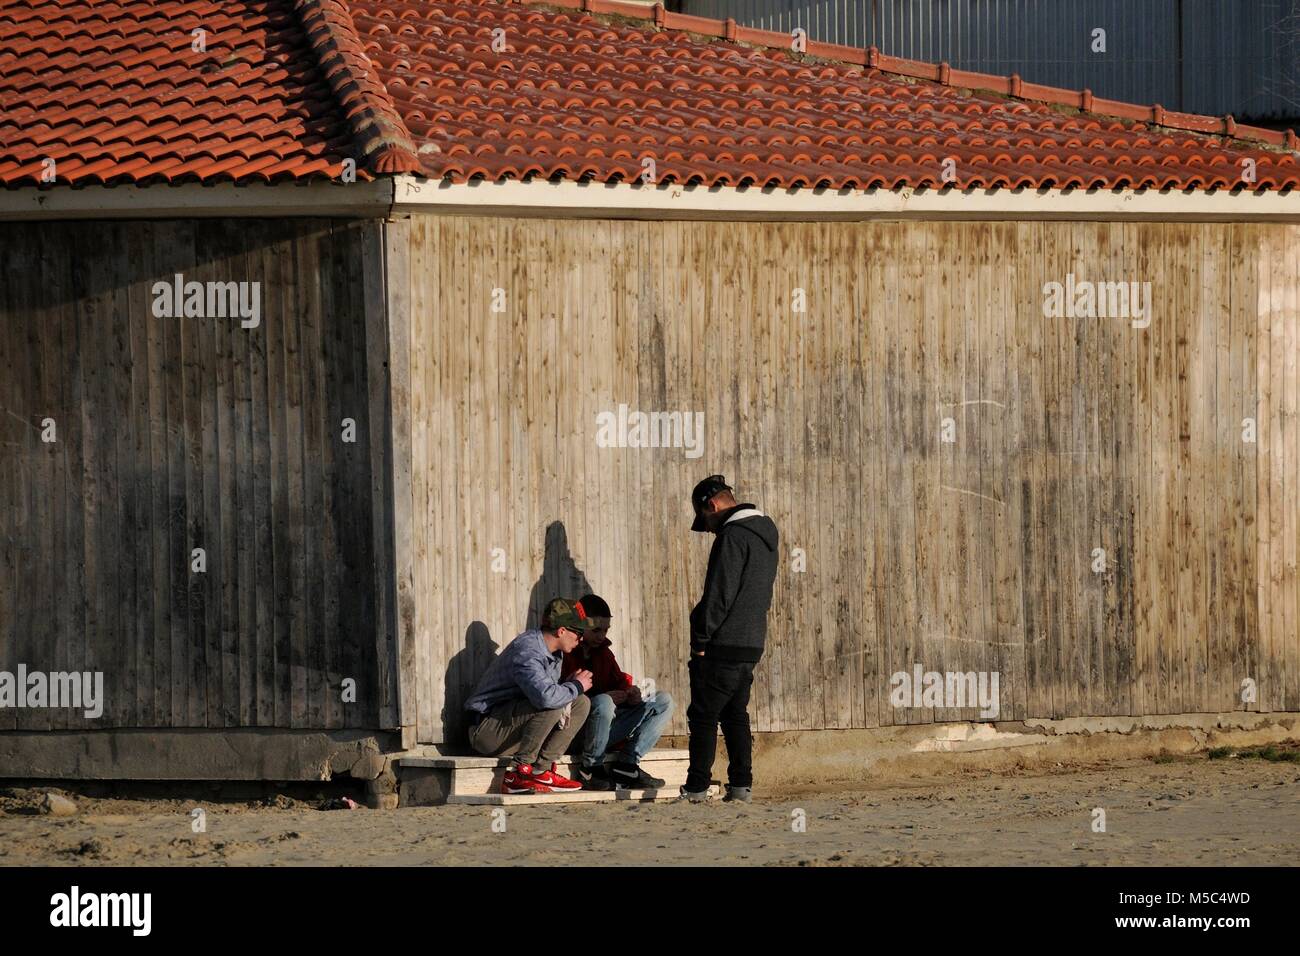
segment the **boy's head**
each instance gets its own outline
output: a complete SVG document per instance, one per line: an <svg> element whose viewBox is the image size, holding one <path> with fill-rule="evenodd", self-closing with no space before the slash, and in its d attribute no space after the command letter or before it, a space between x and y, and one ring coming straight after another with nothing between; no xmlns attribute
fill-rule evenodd
<svg viewBox="0 0 1300 956"><path fill-rule="evenodd" d="M589 626L586 613L580 603L557 597L547 604L542 615L541 629L545 633L553 634L562 652L569 653L576 648Z"/></svg>
<svg viewBox="0 0 1300 956"><path fill-rule="evenodd" d="M604 599L594 594L586 594L577 603L587 618L588 626L583 635L583 643L593 649L597 649L607 646L611 643L608 633L612 620L611 609Z"/></svg>
<svg viewBox="0 0 1300 956"><path fill-rule="evenodd" d="M698 532L708 531L717 534L721 527L721 515L728 510L735 507L737 503L732 488L727 484L724 475L714 474L698 483L692 491L692 503L695 513L695 519L691 530Z"/></svg>

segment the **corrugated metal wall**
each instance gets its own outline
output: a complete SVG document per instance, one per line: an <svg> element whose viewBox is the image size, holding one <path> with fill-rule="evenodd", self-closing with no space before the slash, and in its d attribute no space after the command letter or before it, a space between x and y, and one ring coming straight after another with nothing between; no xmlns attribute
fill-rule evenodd
<svg viewBox="0 0 1300 956"><path fill-rule="evenodd" d="M1300 0L917 0L681 0L682 12L717 18L733 17L741 24L786 32L801 25L813 39L865 47L873 44L889 54L998 74L1020 73L1026 80L1077 89L1088 88L1100 96L1216 115L1231 113L1238 118L1280 120L1300 117ZM1092 30L1106 29L1106 54L1091 52Z"/></svg>

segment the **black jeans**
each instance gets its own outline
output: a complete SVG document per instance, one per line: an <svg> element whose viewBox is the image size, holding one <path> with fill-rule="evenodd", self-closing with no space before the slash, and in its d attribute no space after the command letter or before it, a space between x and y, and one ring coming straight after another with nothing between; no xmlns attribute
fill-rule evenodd
<svg viewBox="0 0 1300 956"><path fill-rule="evenodd" d="M752 739L747 709L755 664L751 663L711 659L707 656L691 658L688 665L691 698L687 713L690 758L686 789L691 792L702 792L709 787L716 750L716 735L720 723L729 756L728 783L736 787L752 787Z"/></svg>

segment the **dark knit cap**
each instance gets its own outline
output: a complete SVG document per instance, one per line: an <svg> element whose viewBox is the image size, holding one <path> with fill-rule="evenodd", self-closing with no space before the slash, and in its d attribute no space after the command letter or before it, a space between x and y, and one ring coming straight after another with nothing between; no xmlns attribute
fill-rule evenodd
<svg viewBox="0 0 1300 956"><path fill-rule="evenodd" d="M588 617L603 617L608 618L612 617L611 609L606 601L600 596L593 594L588 594L580 598L578 602Z"/></svg>

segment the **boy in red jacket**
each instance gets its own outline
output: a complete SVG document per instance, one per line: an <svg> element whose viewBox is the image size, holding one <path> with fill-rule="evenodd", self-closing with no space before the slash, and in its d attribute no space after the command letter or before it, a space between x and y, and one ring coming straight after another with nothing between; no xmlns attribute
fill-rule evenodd
<svg viewBox="0 0 1300 956"><path fill-rule="evenodd" d="M673 702L669 693L661 691L644 700L629 674L623 673L610 648L609 630L612 618L608 604L599 596L588 594L578 601L588 621L588 626L579 645L564 655L561 682L581 670L591 671L590 712L580 737L582 751L576 774L584 789L656 789L664 786L664 781L647 774L638 763L654 746L671 716ZM613 762L606 768L603 761L607 753L615 754Z"/></svg>

